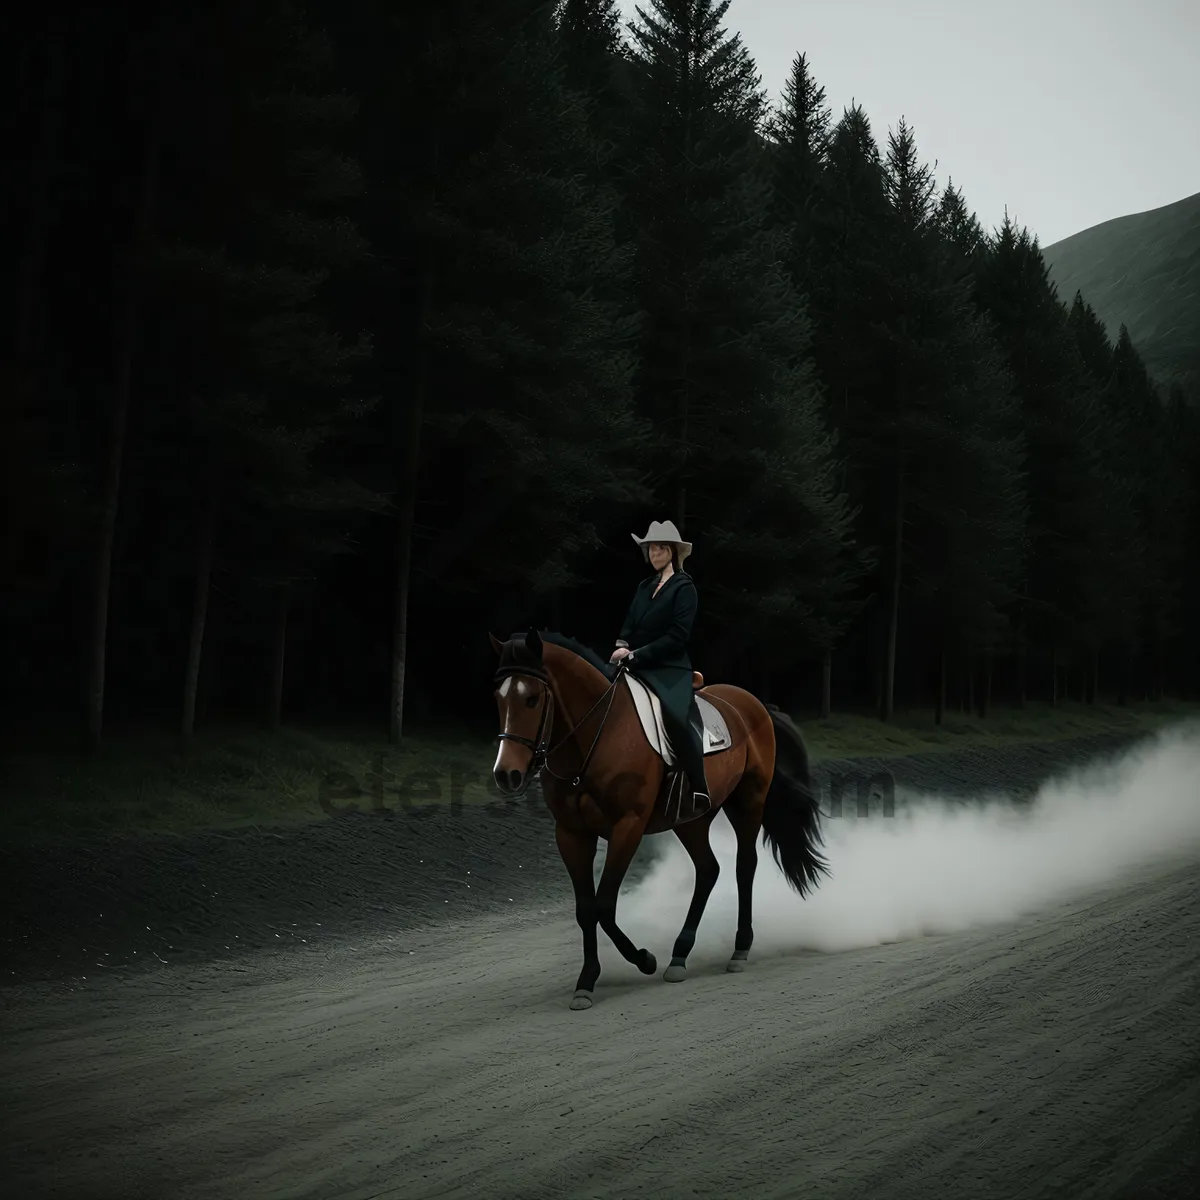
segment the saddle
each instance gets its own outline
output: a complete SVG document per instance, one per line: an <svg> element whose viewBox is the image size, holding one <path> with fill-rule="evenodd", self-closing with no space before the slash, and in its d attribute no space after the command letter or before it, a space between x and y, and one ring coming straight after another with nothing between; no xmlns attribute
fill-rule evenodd
<svg viewBox="0 0 1200 1200"><path fill-rule="evenodd" d="M663 759L667 766L674 765L675 759L663 720L661 702L658 696L642 682L629 673L624 678L633 699L645 735L651 746ZM714 704L698 694L695 698L703 726L702 747L705 756L729 749L733 743L724 717ZM703 679L699 672L693 672L693 690L703 687Z"/></svg>

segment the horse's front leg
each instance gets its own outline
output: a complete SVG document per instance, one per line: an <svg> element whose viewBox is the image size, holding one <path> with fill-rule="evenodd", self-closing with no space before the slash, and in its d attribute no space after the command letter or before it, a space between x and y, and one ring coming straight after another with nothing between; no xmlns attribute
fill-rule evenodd
<svg viewBox="0 0 1200 1200"><path fill-rule="evenodd" d="M599 923L623 957L645 975L654 974L657 968L655 956L644 948L636 948L616 922L617 900L621 884L644 833L649 815L648 807L644 812L627 812L615 824L608 842L604 866L597 892L596 904Z"/></svg>
<svg viewBox="0 0 1200 1200"><path fill-rule="evenodd" d="M593 869L598 840L595 834L578 834L556 823L556 841L561 856L572 881L576 903L576 918L582 932L584 960L570 1007L577 1010L591 1007L593 992L600 973L597 939L598 914Z"/></svg>

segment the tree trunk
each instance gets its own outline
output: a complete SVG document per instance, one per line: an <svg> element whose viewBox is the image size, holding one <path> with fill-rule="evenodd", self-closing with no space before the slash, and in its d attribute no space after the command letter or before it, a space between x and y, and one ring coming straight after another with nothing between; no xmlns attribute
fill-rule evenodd
<svg viewBox="0 0 1200 1200"><path fill-rule="evenodd" d="M99 745L102 733L105 692L106 658L112 563L127 430L137 323L137 297L135 256L148 235L153 204L156 166L156 147L152 135L147 135L141 191L131 251L123 268L115 274L124 284L115 334L116 363L111 427L102 485L100 525L93 583L93 613L88 697L87 738L89 748L95 750Z"/></svg>
<svg viewBox="0 0 1200 1200"><path fill-rule="evenodd" d="M288 626L291 594L289 584L283 582L277 590L271 678L271 688L269 698L268 723L271 730L276 732L282 725L282 707Z"/></svg>
<svg viewBox="0 0 1200 1200"><path fill-rule="evenodd" d="M195 570L195 585L185 681L183 716L181 727L181 748L185 753L190 747L194 734L197 696L210 590L217 519L219 508L219 487L215 474L208 480L208 492L197 538Z"/></svg>
<svg viewBox="0 0 1200 1200"><path fill-rule="evenodd" d="M428 380L427 352L421 350L422 361L409 408L406 449L397 522L397 569L393 643L392 688L390 739L394 745L402 741L408 643L408 617L411 589L411 565L420 454L420 441Z"/></svg>
<svg viewBox="0 0 1200 1200"><path fill-rule="evenodd" d="M408 621L411 591L412 548L421 456L421 437L431 369L428 341L428 324L434 300L437 272L433 243L426 243L421 275L421 289L417 323L417 369L406 422L400 434L401 478L396 533L396 583L392 655L392 680L389 731L390 742L397 746L402 740L407 667ZM431 210L436 204L440 149L440 134L436 127L431 131L429 148L431 176L435 181L427 197ZM429 9L429 18L436 28L441 18L437 7Z"/></svg>
<svg viewBox="0 0 1200 1200"><path fill-rule="evenodd" d="M831 715L831 687L832 665L832 649L826 649L822 661L820 709L820 719L828 719Z"/></svg>
<svg viewBox="0 0 1200 1200"><path fill-rule="evenodd" d="M979 715L980 719L985 719L990 715L994 663L992 651L987 651L984 657L984 676L980 699Z"/></svg>
<svg viewBox="0 0 1200 1200"><path fill-rule="evenodd" d="M935 724L942 725L945 713L947 694L947 655L945 642L943 638L938 655L938 681L935 700Z"/></svg>
<svg viewBox="0 0 1200 1200"><path fill-rule="evenodd" d="M65 74L65 51L52 30L45 40L46 74L37 100L30 106L40 113L38 148L33 164L28 192L28 222L20 232L20 250L16 275L17 297L14 337L18 364L26 367L35 345L39 294L44 273L53 211L51 199L66 108L62 96ZM22 49L31 61L35 57L31 43Z"/></svg>
<svg viewBox="0 0 1200 1200"><path fill-rule="evenodd" d="M894 712L895 667L902 572L902 557L904 522L904 506L905 498L903 468L898 467L895 520L896 526L893 549L893 567L888 619L887 644L885 663L885 677L880 716L882 720L889 720Z"/></svg>
<svg viewBox="0 0 1200 1200"><path fill-rule="evenodd" d="M687 512L687 484L690 454L690 393L692 286L691 247L687 239L683 243L684 256L681 266L683 285L680 308L682 323L680 342L680 435L676 460L679 464L677 479L676 508L676 524L685 540L688 535ZM682 150L685 164L694 162L693 116L690 109L685 111ZM691 187L694 172L685 168L681 200L682 212L691 212ZM685 75L690 74L690 63L686 55L682 63ZM685 81L685 87L690 86L690 79Z"/></svg>
<svg viewBox="0 0 1200 1200"><path fill-rule="evenodd" d="M1016 635L1016 651L1014 701L1017 708L1024 708L1027 700L1027 677L1028 657L1027 634L1027 618L1024 611L1020 611L1017 622Z"/></svg>
<svg viewBox="0 0 1200 1200"><path fill-rule="evenodd" d="M974 715L976 708L976 684L977 664L976 655L973 653L969 655L968 668L968 687L967 712Z"/></svg>

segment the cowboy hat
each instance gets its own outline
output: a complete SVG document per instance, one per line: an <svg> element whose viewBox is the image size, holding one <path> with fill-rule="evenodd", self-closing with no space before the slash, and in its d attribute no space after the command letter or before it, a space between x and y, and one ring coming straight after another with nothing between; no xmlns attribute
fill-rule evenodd
<svg viewBox="0 0 1200 1200"><path fill-rule="evenodd" d="M653 542L670 543L679 547L679 559L680 565L692 550L692 543L683 540L675 524L671 521L662 522L652 521L645 536L640 538L635 534L630 535L641 548L644 557L648 562L648 545Z"/></svg>

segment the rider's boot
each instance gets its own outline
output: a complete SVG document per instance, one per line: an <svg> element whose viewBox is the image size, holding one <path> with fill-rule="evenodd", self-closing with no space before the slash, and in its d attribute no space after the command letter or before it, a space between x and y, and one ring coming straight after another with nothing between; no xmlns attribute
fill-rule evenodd
<svg viewBox="0 0 1200 1200"><path fill-rule="evenodd" d="M678 785L682 790L679 800L678 824L704 815L713 807L706 778L701 730L692 719L686 723L686 735L677 742L677 763L687 780L679 780Z"/></svg>

